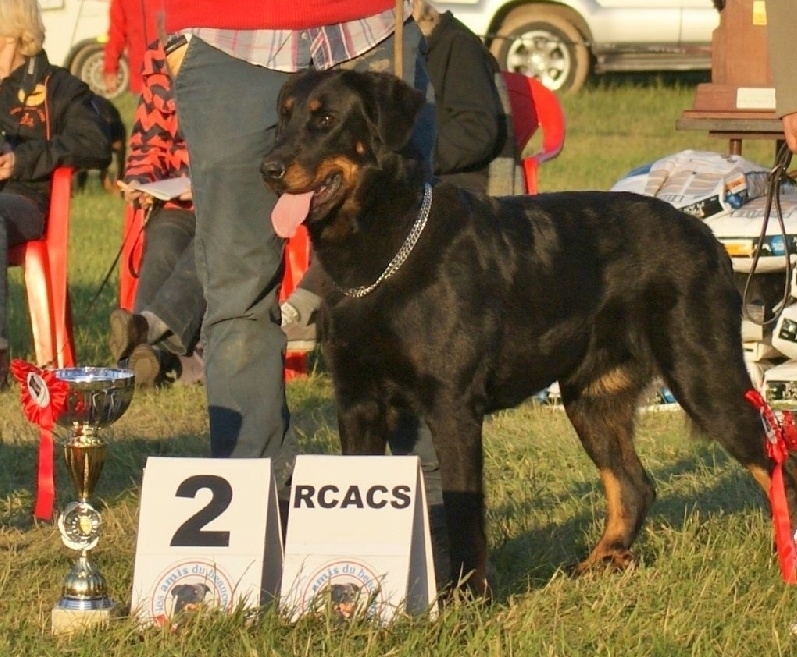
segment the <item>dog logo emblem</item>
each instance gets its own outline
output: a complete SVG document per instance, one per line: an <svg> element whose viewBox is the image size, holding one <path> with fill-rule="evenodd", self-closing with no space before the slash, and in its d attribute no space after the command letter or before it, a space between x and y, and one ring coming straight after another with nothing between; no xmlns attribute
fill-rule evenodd
<svg viewBox="0 0 797 657"><path fill-rule="evenodd" d="M150 615L157 625L163 625L181 614L199 611L203 608L221 608L228 607L232 599L233 585L229 576L216 564L209 561L191 560L173 564L163 571L153 588L149 601Z"/></svg>

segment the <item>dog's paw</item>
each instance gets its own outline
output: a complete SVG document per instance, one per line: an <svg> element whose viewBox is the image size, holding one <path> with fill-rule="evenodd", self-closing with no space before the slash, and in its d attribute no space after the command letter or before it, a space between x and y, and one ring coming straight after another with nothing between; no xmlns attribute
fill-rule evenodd
<svg viewBox="0 0 797 657"><path fill-rule="evenodd" d="M615 549L598 551L597 547L589 557L575 566L573 570L573 576L580 576L590 573L606 571L613 572L623 572L635 566L636 560L632 552L627 549Z"/></svg>

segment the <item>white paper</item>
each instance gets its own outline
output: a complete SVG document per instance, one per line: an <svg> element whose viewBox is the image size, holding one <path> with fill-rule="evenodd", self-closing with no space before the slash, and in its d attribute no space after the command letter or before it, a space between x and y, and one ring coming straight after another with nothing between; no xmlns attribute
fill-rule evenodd
<svg viewBox="0 0 797 657"><path fill-rule="evenodd" d="M191 191L191 181L189 177L184 176L182 177L171 178L148 183L137 183L129 184L119 183L123 190L137 190L164 201L171 200Z"/></svg>

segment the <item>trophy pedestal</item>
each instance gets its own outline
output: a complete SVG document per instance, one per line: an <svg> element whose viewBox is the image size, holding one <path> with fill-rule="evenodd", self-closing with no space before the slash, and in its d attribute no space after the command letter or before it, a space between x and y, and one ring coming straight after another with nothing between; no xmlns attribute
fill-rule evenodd
<svg viewBox="0 0 797 657"><path fill-rule="evenodd" d="M51 632L56 635L82 631L100 625L105 625L113 618L120 617L120 608L118 604L112 603L109 608L94 610L76 610L66 609L58 605L53 607L51 615Z"/></svg>
<svg viewBox="0 0 797 657"><path fill-rule="evenodd" d="M713 33L711 82L698 85L693 107L684 111L676 123L677 129L707 131L709 135L728 139L730 155L742 155L742 139L778 139L782 137L782 126L775 113L775 91L770 69L767 48L765 0L727 0L725 7L720 13L720 23Z"/></svg>

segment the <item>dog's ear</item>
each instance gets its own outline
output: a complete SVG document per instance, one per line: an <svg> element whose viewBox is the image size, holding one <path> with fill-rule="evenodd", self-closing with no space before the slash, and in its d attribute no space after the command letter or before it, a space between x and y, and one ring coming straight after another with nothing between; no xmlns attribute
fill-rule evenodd
<svg viewBox="0 0 797 657"><path fill-rule="evenodd" d="M305 73L295 73L289 77L287 81L282 86L279 92L276 105L277 111L277 121L275 133L275 138L279 136L289 114L291 108L289 99L293 96L296 84Z"/></svg>
<svg viewBox="0 0 797 657"><path fill-rule="evenodd" d="M425 103L425 97L421 92L411 87L391 73L378 72L369 72L365 74L371 78L372 84L370 88L374 90L377 112L377 119L376 126L381 140L390 150L398 151L409 141L417 117Z"/></svg>

